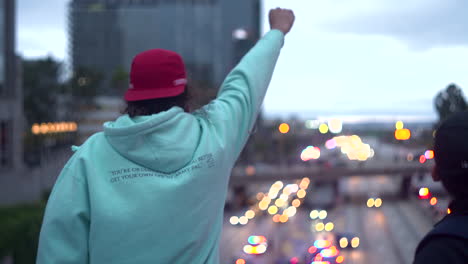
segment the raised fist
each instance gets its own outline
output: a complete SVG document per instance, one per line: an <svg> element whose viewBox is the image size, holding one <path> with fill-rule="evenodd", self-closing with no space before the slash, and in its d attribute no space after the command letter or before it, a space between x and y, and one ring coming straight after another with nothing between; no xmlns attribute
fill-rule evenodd
<svg viewBox="0 0 468 264"><path fill-rule="evenodd" d="M291 29L294 23L295 18L294 14L292 10L286 9L277 8L275 9L270 10L269 15L269 21L271 29L277 29L281 31L286 35Z"/></svg>

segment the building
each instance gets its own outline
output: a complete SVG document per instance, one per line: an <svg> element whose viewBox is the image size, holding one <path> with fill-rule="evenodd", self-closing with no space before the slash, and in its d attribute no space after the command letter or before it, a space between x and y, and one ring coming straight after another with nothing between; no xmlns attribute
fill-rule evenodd
<svg viewBox="0 0 468 264"><path fill-rule="evenodd" d="M78 133L79 137L77 143L81 144L89 137L95 133L103 130L103 123L113 120L117 119L121 114L125 108L124 103L121 98L113 96L99 96L95 98L95 105L91 107L83 106L80 110L80 114L79 119L82 120L78 128Z"/></svg>
<svg viewBox="0 0 468 264"><path fill-rule="evenodd" d="M137 53L154 48L159 48L173 50L181 54L185 61L190 79L219 86L226 75L258 38L260 30L260 0L95 0L72 0L70 4L70 25L69 29L70 45L70 53L73 70L76 74L83 68L93 70L102 74L104 78L102 89L104 94L112 94L113 81L116 75L123 70L128 72L133 58Z"/></svg>
<svg viewBox="0 0 468 264"><path fill-rule="evenodd" d="M19 65L18 60L15 54L15 0L2 0L0 3L0 99L0 172L15 170L22 168L22 139L21 137L23 130L22 126L23 122L23 114L22 91L20 82Z"/></svg>
<svg viewBox="0 0 468 264"><path fill-rule="evenodd" d="M29 171L25 170L23 164L23 151L22 136L24 131L23 124L23 99L21 77L20 62L15 53L15 0L1 0L0 3L0 109L0 205L11 204L34 201L40 197L40 192L35 181L38 177Z"/></svg>

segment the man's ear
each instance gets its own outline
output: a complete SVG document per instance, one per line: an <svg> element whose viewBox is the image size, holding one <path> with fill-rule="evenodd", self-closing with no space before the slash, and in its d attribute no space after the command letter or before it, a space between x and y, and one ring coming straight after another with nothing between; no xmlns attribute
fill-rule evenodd
<svg viewBox="0 0 468 264"><path fill-rule="evenodd" d="M433 181L437 182L440 181L440 177L438 173L436 165L434 165L432 169L432 177Z"/></svg>

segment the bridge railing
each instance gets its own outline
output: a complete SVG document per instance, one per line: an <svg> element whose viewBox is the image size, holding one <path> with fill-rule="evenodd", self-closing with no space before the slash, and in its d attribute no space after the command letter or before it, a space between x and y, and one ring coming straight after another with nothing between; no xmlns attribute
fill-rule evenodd
<svg viewBox="0 0 468 264"><path fill-rule="evenodd" d="M369 176L369 177L381 175L418 175L429 172L431 168L431 164L408 164L404 165L378 166L372 166L348 168L327 168L321 167L299 166L284 167L282 166L264 166L260 169L249 167L239 166L234 168L231 175L231 183L234 184L239 183L284 180L293 180L305 177L321 181L334 181L342 177L357 176Z"/></svg>

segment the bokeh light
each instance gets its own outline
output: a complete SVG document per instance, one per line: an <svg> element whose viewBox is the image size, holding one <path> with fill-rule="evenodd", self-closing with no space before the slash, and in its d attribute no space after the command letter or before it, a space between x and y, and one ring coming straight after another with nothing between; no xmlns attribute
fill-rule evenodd
<svg viewBox="0 0 468 264"><path fill-rule="evenodd" d="M246 210L245 216L249 219L253 219L255 216L255 212L252 210L248 210L247 212Z"/></svg>
<svg viewBox="0 0 468 264"><path fill-rule="evenodd" d="M403 121L397 121L395 125L395 127L398 131L398 129L403 129L404 128L404 124Z"/></svg>
<svg viewBox="0 0 468 264"><path fill-rule="evenodd" d="M434 151L432 150L427 150L424 155L427 160L433 159L434 157Z"/></svg>
<svg viewBox="0 0 468 264"><path fill-rule="evenodd" d="M341 239L340 237L339 244L341 248L345 248L347 247L349 243L347 238L346 237L342 237Z"/></svg>
<svg viewBox="0 0 468 264"><path fill-rule="evenodd" d="M332 119L328 121L328 127L330 132L336 134L341 133L342 131L342 126L343 124L341 120L339 119Z"/></svg>
<svg viewBox="0 0 468 264"><path fill-rule="evenodd" d="M351 241L351 245L353 248L357 248L358 247L360 243L360 239L358 237L354 237Z"/></svg>
<svg viewBox="0 0 468 264"><path fill-rule="evenodd" d="M327 140L325 144L325 147L328 149L335 149L337 145L335 140L333 139L329 139L331 140Z"/></svg>
<svg viewBox="0 0 468 264"><path fill-rule="evenodd" d="M294 215L298 212L297 211L296 207L292 206L291 206L287 208L284 213L285 214L290 218L294 216L296 216Z"/></svg>
<svg viewBox="0 0 468 264"><path fill-rule="evenodd" d="M275 222L279 222L280 220L280 216L281 215L277 214L273 216L272 220Z"/></svg>
<svg viewBox="0 0 468 264"><path fill-rule="evenodd" d="M251 176L255 175L256 171L255 167L251 165L250 165L246 167L245 172L246 170L246 174L247 176Z"/></svg>
<svg viewBox="0 0 468 264"><path fill-rule="evenodd" d="M321 252L321 255L326 258L335 257L339 252L335 246L332 246L332 247L325 249L324 248Z"/></svg>
<svg viewBox="0 0 468 264"><path fill-rule="evenodd" d="M426 162L426 157L423 155L422 154L419 158L419 162L422 164Z"/></svg>
<svg viewBox="0 0 468 264"><path fill-rule="evenodd" d="M281 215L279 219L281 223L286 223L289 219L289 217L288 216L283 214L284 215Z"/></svg>
<svg viewBox="0 0 468 264"><path fill-rule="evenodd" d="M326 124L321 124L319 127L319 131L321 134L325 134L328 133L329 129L328 125Z"/></svg>
<svg viewBox="0 0 468 264"><path fill-rule="evenodd" d="M249 236L248 241L251 245L256 245L264 243L266 243L266 238L263 236Z"/></svg>
<svg viewBox="0 0 468 264"><path fill-rule="evenodd" d="M311 146L306 147L301 153L301 159L302 161L306 161L314 159L318 159L320 156L320 148Z"/></svg>
<svg viewBox="0 0 468 264"><path fill-rule="evenodd" d="M285 200L281 199L277 199L275 202L275 205L278 207L284 207L286 203Z"/></svg>
<svg viewBox="0 0 468 264"><path fill-rule="evenodd" d="M420 188L418 193L419 193L420 198L425 199L427 199L430 193L428 188L427 187L424 187Z"/></svg>
<svg viewBox="0 0 468 264"><path fill-rule="evenodd" d="M299 186L302 189L307 189L310 183L310 179L308 178L303 178L300 183Z"/></svg>
<svg viewBox="0 0 468 264"><path fill-rule="evenodd" d="M302 204L301 203L299 199L294 199L291 204L293 205L291 206L298 207Z"/></svg>
<svg viewBox="0 0 468 264"><path fill-rule="evenodd" d="M265 195L263 194L265 193L261 193L261 192L257 194L256 197L258 201L259 199L259 201L263 199Z"/></svg>
<svg viewBox="0 0 468 264"><path fill-rule="evenodd" d="M299 260L297 257L294 257L290 259L289 263L292 264L298 264Z"/></svg>
<svg viewBox="0 0 468 264"><path fill-rule="evenodd" d="M246 261L243 259L237 259L236 262L236 264L246 264Z"/></svg>
<svg viewBox="0 0 468 264"><path fill-rule="evenodd" d="M374 200L374 206L378 208L382 206L382 199L380 198L378 198Z"/></svg>
<svg viewBox="0 0 468 264"><path fill-rule="evenodd" d="M78 130L78 126L76 122L58 122L54 123L48 122L50 123L33 124L31 128L31 132L35 135L41 134L60 133L75 132Z"/></svg>
<svg viewBox="0 0 468 264"><path fill-rule="evenodd" d="M243 249L245 253L250 254L252 253L253 246L251 245L245 245Z"/></svg>
<svg viewBox="0 0 468 264"><path fill-rule="evenodd" d="M246 225L248 222L248 218L246 216L243 216L239 217L239 224L244 225Z"/></svg>
<svg viewBox="0 0 468 264"><path fill-rule="evenodd" d="M287 123L283 123L279 125L279 132L283 134L285 134L289 132L290 128L290 127Z"/></svg>
<svg viewBox="0 0 468 264"><path fill-rule="evenodd" d="M320 124L320 121L318 120L307 120L305 123L305 127L308 129L315 129L319 128Z"/></svg>
<svg viewBox="0 0 468 264"><path fill-rule="evenodd" d="M325 226L324 223L320 223L322 222L318 223L315 225L315 227L316 231L320 232L324 230Z"/></svg>
<svg viewBox="0 0 468 264"><path fill-rule="evenodd" d="M327 211L323 210L322 209L319 213L318 218L322 220L326 218L327 216Z"/></svg>
<svg viewBox="0 0 468 264"><path fill-rule="evenodd" d="M306 196L306 191L303 189L299 190L297 193L297 197L302 199L303 198Z"/></svg>
<svg viewBox="0 0 468 264"><path fill-rule="evenodd" d="M319 249L326 248L330 247L331 246L331 242L329 240L319 239L314 242L314 246Z"/></svg>
<svg viewBox="0 0 468 264"><path fill-rule="evenodd" d="M347 156L351 160L355 160L364 161L374 156L374 151L369 144L365 144L360 137L356 135L350 136L338 136L333 138L333 140L336 144L336 146L341 148L341 152Z"/></svg>
<svg viewBox="0 0 468 264"><path fill-rule="evenodd" d="M411 138L411 131L408 129L399 129L395 130L395 138L398 140L407 140Z"/></svg>
<svg viewBox="0 0 468 264"><path fill-rule="evenodd" d="M268 213L272 215L276 214L278 211L278 207L274 205L270 206L268 209Z"/></svg>
<svg viewBox="0 0 468 264"><path fill-rule="evenodd" d="M267 209L269 205L269 201L263 200L259 202L259 209L263 211Z"/></svg>
<svg viewBox="0 0 468 264"><path fill-rule="evenodd" d="M311 254L315 254L313 253L317 252L317 248L318 247L312 246L310 248L309 246L308 252Z"/></svg>
<svg viewBox="0 0 468 264"><path fill-rule="evenodd" d="M319 215L319 214L318 210L312 210L310 213L310 218L313 220L317 219Z"/></svg>
<svg viewBox="0 0 468 264"><path fill-rule="evenodd" d="M239 222L239 218L236 216L232 216L230 219L230 223L233 225L237 225Z"/></svg>
<svg viewBox="0 0 468 264"><path fill-rule="evenodd" d="M334 228L334 224L331 222L327 223L325 226L325 230L329 232L333 230Z"/></svg>
<svg viewBox="0 0 468 264"><path fill-rule="evenodd" d="M256 247L257 251L256 249L257 253L256 251L257 254L261 254L265 253L267 248L266 245L262 244L261 244Z"/></svg>

